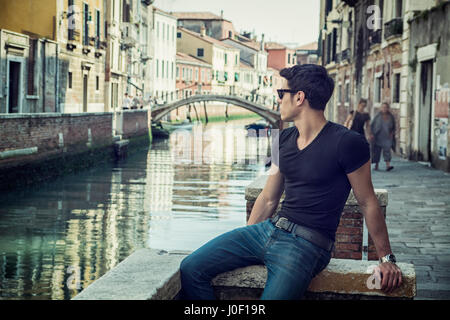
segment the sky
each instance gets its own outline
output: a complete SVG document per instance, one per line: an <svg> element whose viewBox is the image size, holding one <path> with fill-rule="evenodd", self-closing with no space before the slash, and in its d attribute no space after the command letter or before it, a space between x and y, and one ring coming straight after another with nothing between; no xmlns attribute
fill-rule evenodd
<svg viewBox="0 0 450 320"><path fill-rule="evenodd" d="M167 12L183 11L190 12L201 11L203 12L208 11L220 16L222 9L224 13L224 18L232 22L236 31L255 31L259 41L261 34L265 33L265 41L273 41L289 45L301 45L310 43L318 40L319 32L319 24L320 0L156 0L153 5Z"/></svg>

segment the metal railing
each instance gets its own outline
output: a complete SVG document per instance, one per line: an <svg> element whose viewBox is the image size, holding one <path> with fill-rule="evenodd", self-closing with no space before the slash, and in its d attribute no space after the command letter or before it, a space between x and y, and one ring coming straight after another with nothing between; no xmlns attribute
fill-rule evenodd
<svg viewBox="0 0 450 320"><path fill-rule="evenodd" d="M402 35L403 31L403 18L399 17L400 18L395 18L391 20L384 24L384 39L386 40L389 38L396 36Z"/></svg>

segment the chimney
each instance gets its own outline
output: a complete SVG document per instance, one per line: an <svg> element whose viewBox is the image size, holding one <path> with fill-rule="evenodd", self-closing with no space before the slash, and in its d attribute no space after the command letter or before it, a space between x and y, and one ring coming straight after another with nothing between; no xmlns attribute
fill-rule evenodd
<svg viewBox="0 0 450 320"><path fill-rule="evenodd" d="M223 10L221 10L221 18L223 21Z"/></svg>
<svg viewBox="0 0 450 320"><path fill-rule="evenodd" d="M260 50L263 51L264 51L264 34L261 35L261 39Z"/></svg>
<svg viewBox="0 0 450 320"><path fill-rule="evenodd" d="M206 35L206 29L204 25L202 25L200 31L200 35L203 37L207 36Z"/></svg>

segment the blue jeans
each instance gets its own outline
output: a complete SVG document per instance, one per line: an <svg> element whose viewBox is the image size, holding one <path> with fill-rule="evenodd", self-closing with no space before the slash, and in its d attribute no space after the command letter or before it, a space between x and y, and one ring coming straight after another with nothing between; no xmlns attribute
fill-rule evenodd
<svg viewBox="0 0 450 320"><path fill-rule="evenodd" d="M210 282L217 275L224 272L251 265L264 264L267 268L268 274L265 289L260 299L273 300L301 299L313 278L327 266L331 257L331 253L298 236L275 227L269 219L254 225L238 228L218 236L201 247L188 256L181 262L180 271L182 290L182 298L192 300L209 300L216 299Z"/></svg>

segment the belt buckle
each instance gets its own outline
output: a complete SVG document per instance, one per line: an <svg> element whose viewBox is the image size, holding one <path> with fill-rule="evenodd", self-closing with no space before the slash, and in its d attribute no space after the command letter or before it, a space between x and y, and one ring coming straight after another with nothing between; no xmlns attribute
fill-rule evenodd
<svg viewBox="0 0 450 320"><path fill-rule="evenodd" d="M287 227L285 224L290 222L289 221L288 219L284 217L280 217L280 219L276 222L275 226L279 228L284 229Z"/></svg>

